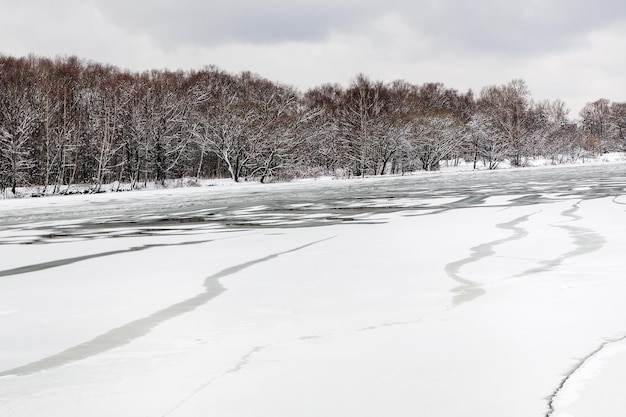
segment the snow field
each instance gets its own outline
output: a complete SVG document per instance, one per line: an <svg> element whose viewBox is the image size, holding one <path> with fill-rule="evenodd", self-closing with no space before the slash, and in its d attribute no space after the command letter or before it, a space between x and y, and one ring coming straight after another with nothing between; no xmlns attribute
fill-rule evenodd
<svg viewBox="0 0 626 417"><path fill-rule="evenodd" d="M184 227L182 232L130 237L68 238L57 243L3 246L3 270L79 257L87 258L0 278L0 327L3 333L0 364L0 416L58 416L304 416L511 416L624 415L625 408L619 387L624 387L624 348L620 338L626 336L626 309L623 304L626 233L623 198L563 199L550 203L504 206L517 196L495 196L474 207L450 210L397 211L363 216L373 224L344 223L315 227L225 229ZM146 193L141 204L174 206L163 193ZM40 361L67 351L53 362ZM87 344L81 355L71 349Z"/></svg>

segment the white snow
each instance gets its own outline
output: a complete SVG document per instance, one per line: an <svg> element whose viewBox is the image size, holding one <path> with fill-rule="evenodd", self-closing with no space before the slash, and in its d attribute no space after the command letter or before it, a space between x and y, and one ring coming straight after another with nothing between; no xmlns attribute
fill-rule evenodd
<svg viewBox="0 0 626 417"><path fill-rule="evenodd" d="M374 194L361 201L381 210L349 211L360 205L356 199L331 205L335 195L354 187L384 188L395 181L410 188L413 180L311 181L263 186L207 187L126 193L8 200L0 202L0 297L0 417L79 416L218 416L222 417L469 416L623 416L626 412L623 392L626 376L626 312L625 294L626 196L622 194L595 198L568 197L545 186L549 198L539 203L517 204L513 201L535 192L491 195L464 208L442 210L465 196L405 196L392 201ZM204 200L216 203L211 207L220 223L140 223L165 211L175 216L205 214ZM272 201L290 198L285 204L297 211L273 212ZM295 201L307 191L327 199ZM227 225L226 211L242 226ZM353 220L321 222L339 215ZM130 217L136 223L114 225ZM433 177L433 188L446 180ZM252 220L262 226L243 226ZM306 221L321 221L314 228ZM392 202L397 210L384 210Z"/></svg>

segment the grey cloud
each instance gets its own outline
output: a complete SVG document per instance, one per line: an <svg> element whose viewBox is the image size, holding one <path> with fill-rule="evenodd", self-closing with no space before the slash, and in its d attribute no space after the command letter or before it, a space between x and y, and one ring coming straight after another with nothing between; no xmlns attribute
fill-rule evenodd
<svg viewBox="0 0 626 417"><path fill-rule="evenodd" d="M433 53L450 51L459 54L488 53L519 56L569 48L578 44L586 32L609 25L626 15L626 3L619 0L598 0L593 3L576 0L530 0L522 3L500 0L465 1L461 0L424 0L413 2L402 0L373 1L277 0L254 2L247 0L232 0L218 3L193 0L138 2L114 0L92 0L107 17L128 32L150 34L162 47L169 48L184 45L214 46L225 42L240 42L256 44L269 44L287 41L322 41L332 32L363 34L367 36L376 36L368 22L391 12L399 17L415 31L415 36L429 41Z"/></svg>
<svg viewBox="0 0 626 417"><path fill-rule="evenodd" d="M626 10L626 2L612 0L598 1L592 5L588 2L559 0L547 1L536 0L519 3L499 0L489 0L477 2L451 1L438 1L436 6L423 9L420 14L416 9L414 14L416 29L424 36L432 37L435 45L441 48L447 48L463 53L484 52L507 56L521 56L579 46L583 36L591 30L602 28L624 18Z"/></svg>
<svg viewBox="0 0 626 417"><path fill-rule="evenodd" d="M229 41L253 44L272 44L290 41L320 42L328 39L331 33L354 34L369 37L380 46L394 41L393 37L385 38L371 23L382 16L393 14L403 21L412 31L402 45L423 44L426 39L431 55L452 54L470 57L474 54L514 57L521 57L566 49L579 46L588 31L604 28L626 17L626 3L621 0L597 0L593 2L578 0L529 0L522 2L503 0L419 0L411 2L404 0L268 0L261 1L241 0L212 1L192 0L155 0L151 1L113 0L87 0L90 4L97 8L109 22L119 27L123 32L149 35L158 47L169 50L184 46L201 46L212 47ZM22 0L20 4L31 9L33 14L45 13L52 5L44 0ZM53 4L55 8L68 10L80 0L61 0ZM10 4L10 0L0 0L0 4ZM408 50L406 58L414 58Z"/></svg>
<svg viewBox="0 0 626 417"><path fill-rule="evenodd" d="M333 5L322 2L304 1L292 2L288 1L256 2L234 0L217 3L192 0L170 1L155 1L141 5L117 0L101 1L99 7L110 19L127 31L137 33L148 33L162 44L171 46L184 45L202 45L209 46L230 41L262 44L289 41L318 41L324 39L333 28L348 28L360 21L370 8L354 2L345 2Z"/></svg>

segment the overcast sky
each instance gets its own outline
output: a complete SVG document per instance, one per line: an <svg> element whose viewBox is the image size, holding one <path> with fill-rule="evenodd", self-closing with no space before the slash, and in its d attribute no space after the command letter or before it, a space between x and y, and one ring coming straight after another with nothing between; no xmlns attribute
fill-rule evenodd
<svg viewBox="0 0 626 417"><path fill-rule="evenodd" d="M391 81L403 79L416 84L439 81L449 87L464 91L471 88L478 94L483 86L504 84L517 77L527 81L535 100L561 98L567 103L574 118L585 103L603 97L615 101L626 101L626 2L622 0L527 0L523 2L508 0L261 0L149 0L0 0L0 53L17 57L31 53L49 57L71 55L132 70L161 69L199 69L206 65L214 65L232 72L249 70L276 81L297 86L302 90L328 82L346 85L360 71L375 80Z"/></svg>

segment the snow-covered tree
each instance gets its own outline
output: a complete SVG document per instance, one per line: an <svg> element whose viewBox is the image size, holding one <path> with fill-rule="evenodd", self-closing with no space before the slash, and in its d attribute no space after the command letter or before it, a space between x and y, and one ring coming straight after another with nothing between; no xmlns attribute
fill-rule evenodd
<svg viewBox="0 0 626 417"><path fill-rule="evenodd" d="M438 170L441 161L457 153L458 149L462 146L465 138L465 126L452 112L438 111L431 114L423 115L414 119L411 125L409 144L412 148L414 153L421 163L421 169L429 171Z"/></svg>
<svg viewBox="0 0 626 417"><path fill-rule="evenodd" d="M28 182L28 170L33 166L32 151L30 147L35 136L39 135L41 107L37 101L39 97L34 74L35 60L31 57L23 59L5 59L0 62L0 188L4 189L9 187L15 195L17 185L23 185Z"/></svg>
<svg viewBox="0 0 626 417"><path fill-rule="evenodd" d="M516 79L505 85L485 87L481 92L478 102L478 111L484 116L484 120L488 120L494 133L507 142L507 156L513 166L523 166L525 159L529 157L535 127L531 115L531 107L530 92L524 80Z"/></svg>

